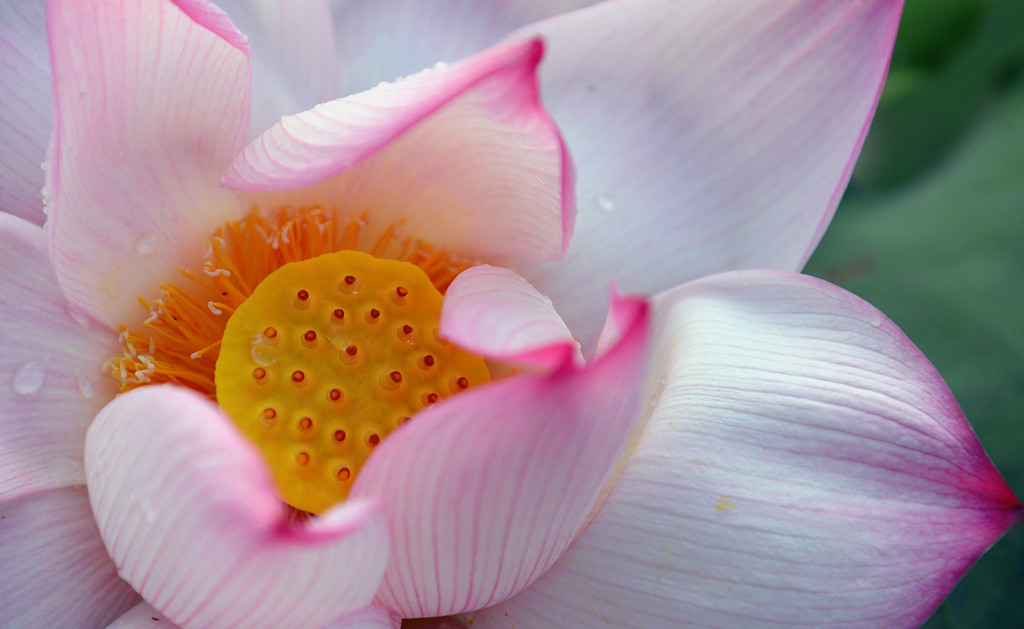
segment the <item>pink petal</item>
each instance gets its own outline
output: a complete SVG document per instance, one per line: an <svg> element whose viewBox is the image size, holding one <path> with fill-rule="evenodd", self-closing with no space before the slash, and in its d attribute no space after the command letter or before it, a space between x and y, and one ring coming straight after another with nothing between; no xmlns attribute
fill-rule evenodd
<svg viewBox="0 0 1024 629"><path fill-rule="evenodd" d="M107 555L90 512L88 498L84 486L49 491L0 504L0 567L0 627L102 627L134 604L138 597L128 584L118 578L115 567Z"/></svg>
<svg viewBox="0 0 1024 629"><path fill-rule="evenodd" d="M451 62L473 54L495 44L516 28L564 12L594 4L598 0L503 0L496 2L480 2L476 0L375 0L371 2L337 2L333 4L341 65L342 95L369 89L380 81L407 75L440 61Z"/></svg>
<svg viewBox="0 0 1024 629"><path fill-rule="evenodd" d="M440 325L441 334L467 350L494 360L551 370L573 357L582 363L581 350L550 301L514 272L505 268L481 265L466 270L453 281L445 295Z"/></svg>
<svg viewBox="0 0 1024 629"><path fill-rule="evenodd" d="M160 284L177 280L177 267L194 265L200 260L214 227L238 215L239 207L231 192L219 189L218 178L242 146L248 126L249 70L243 42L221 13L205 2L182 2L189 14L170 2L52 0L48 20L56 93L56 144L49 175L52 259L60 284L71 301L112 328L143 313L135 298L156 298Z"/></svg>
<svg viewBox="0 0 1024 629"><path fill-rule="evenodd" d="M648 377L656 395L650 420L631 461L598 514L557 565L521 596L475 617L473 627L661 626L743 626L916 627L925 620L966 570L1021 515L1021 505L994 468L938 373L892 322L862 300L819 280L791 274L755 271L718 275L665 294L656 299L656 330Z"/></svg>
<svg viewBox="0 0 1024 629"><path fill-rule="evenodd" d="M800 269L821 237L845 187L884 82L903 0L859 0L855 2L712 0L671 1L610 2L522 29L517 36L544 35L550 47L541 70L543 100L561 127L579 168L579 225L563 264L525 264L517 269L551 299L585 347L597 336L604 307L603 286L612 277L628 292L654 294L688 280L726 270L748 268Z"/></svg>
<svg viewBox="0 0 1024 629"><path fill-rule="evenodd" d="M119 396L101 411L88 431L85 452L86 474L92 506L104 541L121 574L156 609L181 627L239 627L319 626L370 603L387 560L387 525L376 506L366 501L350 501L303 525L289 523L261 458L216 407L194 393L171 386L149 386Z"/></svg>
<svg viewBox="0 0 1024 629"><path fill-rule="evenodd" d="M404 219L404 232L469 257L518 256L560 258L571 234L573 218L572 169L559 134L539 102L534 73L544 51L540 40L530 40L499 47L449 68L435 69L288 117L246 148L224 177L224 185L250 191L288 190L280 194L253 195L253 200L265 207L286 204L337 207L346 215L369 210L372 222L383 226Z"/></svg>
<svg viewBox="0 0 1024 629"><path fill-rule="evenodd" d="M629 299L634 314L630 328L620 344L595 363L580 369L567 362L549 376L522 376L474 389L421 412L383 443L365 465L353 488L352 496L379 498L391 524L392 558L376 600L408 617L433 616L472 610L501 601L532 583L559 557L583 525L635 431L641 366L646 347L647 303Z"/></svg>
<svg viewBox="0 0 1024 629"><path fill-rule="evenodd" d="M45 235L42 228L7 214L0 213L0 333L0 375L0 480L0 502L47 489L84 483L83 448L86 429L93 416L116 392L113 381L101 373L101 365L108 358L119 352L116 335L81 314L69 309L49 266Z"/></svg>
<svg viewBox="0 0 1024 629"><path fill-rule="evenodd" d="M0 0L0 84L3 88L0 92L0 161L0 209L40 225L44 222L42 192L44 177L41 165L46 158L46 147L51 125L50 75L45 27L45 2L41 0Z"/></svg>
<svg viewBox="0 0 1024 629"><path fill-rule="evenodd" d="M231 0L217 2L247 37L250 47L253 79L251 138L275 125L283 115L297 113L338 97L338 58L330 7L326 0Z"/></svg>
<svg viewBox="0 0 1024 629"><path fill-rule="evenodd" d="M371 605L351 613L329 624L325 629L400 629L403 620L398 613L385 607Z"/></svg>
<svg viewBox="0 0 1024 629"><path fill-rule="evenodd" d="M177 625L164 618L145 601L141 601L126 612L106 628L108 629L177 629Z"/></svg>

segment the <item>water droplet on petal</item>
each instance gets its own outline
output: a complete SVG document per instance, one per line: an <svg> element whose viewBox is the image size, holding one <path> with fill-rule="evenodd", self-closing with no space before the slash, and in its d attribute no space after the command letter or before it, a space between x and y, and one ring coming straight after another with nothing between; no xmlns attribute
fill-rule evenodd
<svg viewBox="0 0 1024 629"><path fill-rule="evenodd" d="M76 378L76 382L79 390L83 397L87 398L92 398L95 394L95 390L91 381L86 377L82 375L78 375Z"/></svg>
<svg viewBox="0 0 1024 629"><path fill-rule="evenodd" d="M45 378L45 373L41 365L35 362L29 362L24 364L15 371L12 380L12 387L15 393L23 395L31 394L37 391L42 385Z"/></svg>
<svg viewBox="0 0 1024 629"><path fill-rule="evenodd" d="M152 235L148 235L140 238L135 242L136 251L140 254L147 255L154 253L156 249L157 243L156 237Z"/></svg>
<svg viewBox="0 0 1024 629"><path fill-rule="evenodd" d="M615 210L616 204L614 197L608 193L604 193L599 196L597 201L601 209L607 212L611 212Z"/></svg>

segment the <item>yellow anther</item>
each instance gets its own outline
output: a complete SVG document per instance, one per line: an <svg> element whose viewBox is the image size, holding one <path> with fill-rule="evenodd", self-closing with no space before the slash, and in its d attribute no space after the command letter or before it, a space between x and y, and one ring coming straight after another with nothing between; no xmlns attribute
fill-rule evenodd
<svg viewBox="0 0 1024 629"><path fill-rule="evenodd" d="M440 339L437 332L443 297L424 271L411 263L377 258L357 251L342 251L284 265L266 277L228 319L215 369L217 402L265 456L285 502L296 508L317 514L345 498L365 460L386 436L422 408L468 387L490 380L484 360Z"/></svg>

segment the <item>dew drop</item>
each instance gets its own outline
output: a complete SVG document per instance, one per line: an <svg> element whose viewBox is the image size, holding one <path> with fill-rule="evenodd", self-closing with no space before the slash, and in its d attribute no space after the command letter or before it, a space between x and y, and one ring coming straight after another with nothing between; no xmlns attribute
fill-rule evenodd
<svg viewBox="0 0 1024 629"><path fill-rule="evenodd" d="M43 383L45 378L45 373L41 365L35 362L28 362L19 367L15 372L12 379L12 387L15 393L23 395L31 394L39 390Z"/></svg>
<svg viewBox="0 0 1024 629"><path fill-rule="evenodd" d="M265 367L272 365L277 361L278 353L274 348L262 343L253 343L251 350L251 356L254 362L258 365Z"/></svg>
<svg viewBox="0 0 1024 629"><path fill-rule="evenodd" d="M613 196L607 193L604 193L599 196L597 200L599 207L603 210L607 212L613 212L616 208L616 202Z"/></svg>
<svg viewBox="0 0 1024 629"><path fill-rule="evenodd" d="M87 399L92 398L95 394L94 384L86 377L82 375L76 375L76 382L79 390L82 396Z"/></svg>
<svg viewBox="0 0 1024 629"><path fill-rule="evenodd" d="M151 235L146 235L148 236L141 237L135 241L135 247L137 252L142 255L148 255L154 253L157 247L157 240L155 236Z"/></svg>
<svg viewBox="0 0 1024 629"><path fill-rule="evenodd" d="M254 335L251 339L251 348L250 353L253 360L257 365L264 367L272 365L277 361L278 355L278 351L274 346L276 344L277 331L272 327L268 327L263 331Z"/></svg>

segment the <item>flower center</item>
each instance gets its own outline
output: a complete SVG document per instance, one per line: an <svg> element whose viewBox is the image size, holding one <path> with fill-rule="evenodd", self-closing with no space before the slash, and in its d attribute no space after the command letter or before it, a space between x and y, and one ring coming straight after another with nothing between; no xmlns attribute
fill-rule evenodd
<svg viewBox="0 0 1024 629"><path fill-rule="evenodd" d="M162 297L150 303L140 298L149 315L138 329L121 328L122 355L105 363L123 392L152 383L171 383L192 388L218 402L265 454L285 501L296 509L317 513L344 498L371 449L420 408L490 378L482 359L465 354L436 336L442 296L454 277L472 263L415 238L399 238L400 222L387 226L375 241L365 239L366 212L341 222L324 209L282 207L267 217L254 208L244 219L226 224L213 235L200 272L181 271L187 282L162 286Z"/></svg>
<svg viewBox="0 0 1024 629"><path fill-rule="evenodd" d="M484 360L461 350L439 337L437 330L443 298L422 269L408 262L380 259L358 251L341 251L285 265L265 278L228 320L214 371L218 403L265 456L286 502L298 509L318 513L344 498L370 452L391 432L419 410L468 387L490 380Z"/></svg>

